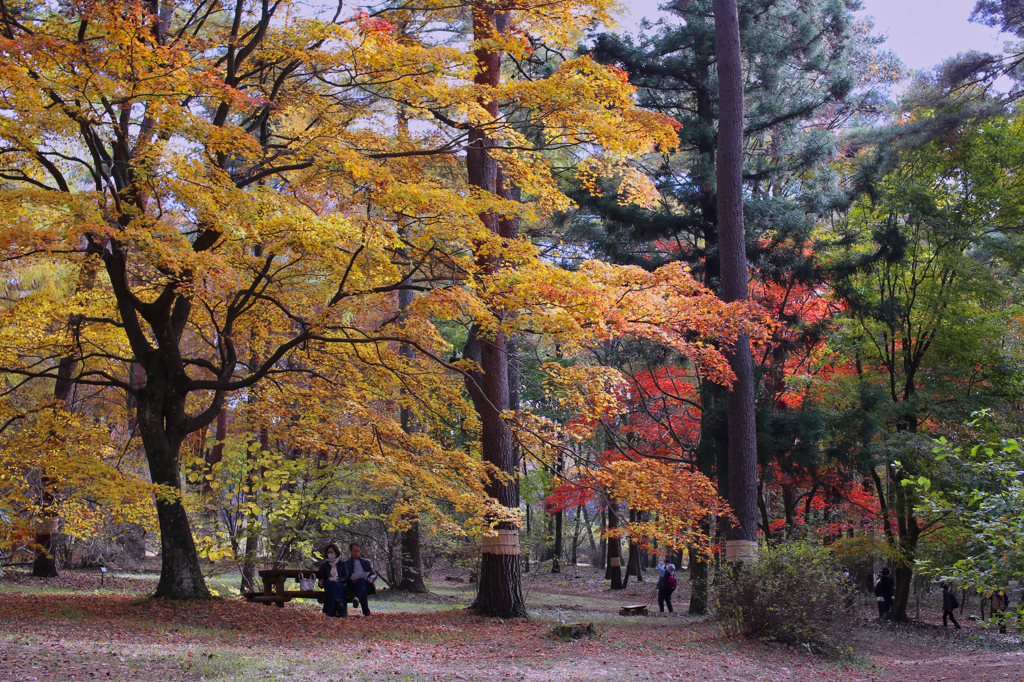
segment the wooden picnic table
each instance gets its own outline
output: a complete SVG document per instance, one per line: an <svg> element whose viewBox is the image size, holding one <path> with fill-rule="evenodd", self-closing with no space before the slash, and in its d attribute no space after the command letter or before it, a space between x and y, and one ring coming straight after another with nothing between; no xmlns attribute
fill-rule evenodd
<svg viewBox="0 0 1024 682"><path fill-rule="evenodd" d="M287 590L284 585L288 579L298 580L302 578L317 578L317 569L305 569L283 568L281 569L265 569L259 571L259 575L263 582L263 593L253 592L243 593L246 599L255 603L274 604L282 609L285 603L296 598L320 598L325 596L325 590Z"/></svg>

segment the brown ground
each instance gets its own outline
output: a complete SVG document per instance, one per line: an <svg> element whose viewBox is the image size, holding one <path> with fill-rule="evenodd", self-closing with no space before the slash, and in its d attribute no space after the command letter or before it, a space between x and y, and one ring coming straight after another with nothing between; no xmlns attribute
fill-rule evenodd
<svg viewBox="0 0 1024 682"><path fill-rule="evenodd" d="M650 580L614 595L588 570L573 569L558 576L526 576L523 589L534 615L528 621L504 622L470 616L463 608L472 594L472 585L444 580L444 570L432 576L430 597L380 596L372 618L325 619L314 604L291 603L282 609L246 603L236 598L197 604L170 603L144 598L154 585L153 576L107 578L101 590L97 574L68 572L54 581L37 581L15 571L0 580L0 680L279 680L671 680L802 680L851 682L1024 680L1024 653L1019 635L1000 636L963 617L964 630L957 632L934 625L934 594L925 600L920 626L880 626L867 616L873 604L859 604L848 637L856 655L849 661L833 661L785 647L726 640L710 620L682 615L626 618L616 615L618 604L646 602L654 588ZM561 642L548 635L553 622L594 621L599 633L597 639ZM675 601L686 603L685 590Z"/></svg>

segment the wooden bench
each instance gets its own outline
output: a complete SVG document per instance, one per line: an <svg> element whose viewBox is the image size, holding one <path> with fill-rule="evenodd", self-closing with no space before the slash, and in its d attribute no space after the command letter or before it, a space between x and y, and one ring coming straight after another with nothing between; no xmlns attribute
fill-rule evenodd
<svg viewBox="0 0 1024 682"><path fill-rule="evenodd" d="M263 593L251 592L243 593L244 597L251 602L269 604L274 604L282 609L285 603L297 598L309 598L322 599L326 593L322 590L287 590L284 585L288 579L298 580L304 578L317 578L317 571L313 569L267 569L259 571L259 575L263 582Z"/></svg>
<svg viewBox="0 0 1024 682"><path fill-rule="evenodd" d="M626 616L644 616L648 615L648 608L646 604L636 604L634 605L624 605L619 608L619 615Z"/></svg>

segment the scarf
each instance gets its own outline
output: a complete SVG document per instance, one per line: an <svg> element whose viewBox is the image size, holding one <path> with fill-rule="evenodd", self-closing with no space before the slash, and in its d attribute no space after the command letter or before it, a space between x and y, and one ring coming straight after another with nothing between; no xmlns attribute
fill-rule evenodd
<svg viewBox="0 0 1024 682"><path fill-rule="evenodd" d="M333 559L327 559L327 563L331 565L329 576L329 580L338 581L337 564L341 557L336 557Z"/></svg>

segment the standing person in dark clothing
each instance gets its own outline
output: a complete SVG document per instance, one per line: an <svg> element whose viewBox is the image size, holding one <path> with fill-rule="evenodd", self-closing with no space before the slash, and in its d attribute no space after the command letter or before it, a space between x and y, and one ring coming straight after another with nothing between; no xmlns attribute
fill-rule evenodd
<svg viewBox="0 0 1024 682"><path fill-rule="evenodd" d="M878 602L879 618L885 618L891 610L895 595L895 586L888 567L883 567L879 574L879 578L875 585L874 593Z"/></svg>
<svg viewBox="0 0 1024 682"><path fill-rule="evenodd" d="M991 618L999 624L999 631L1002 635L1007 633L1007 628L1005 620L1005 612L1008 605L1008 598L1006 592L1001 589L991 595Z"/></svg>
<svg viewBox="0 0 1024 682"><path fill-rule="evenodd" d="M947 584L942 584L943 608L943 626L948 628L947 617L952 621L956 629L961 629L954 615L954 610L960 605L954 591L950 589Z"/></svg>
<svg viewBox="0 0 1024 682"><path fill-rule="evenodd" d="M351 542L350 547L350 558L345 562L346 574L348 578L348 585L353 594L353 605L360 604L363 616L370 616L367 598L369 594L375 594L376 590L373 582L377 576L370 560L361 557L361 545L357 542Z"/></svg>
<svg viewBox="0 0 1024 682"><path fill-rule="evenodd" d="M666 605L669 613L673 613L673 606L671 602L671 598L672 592L676 589L677 581L674 575L675 566L670 562L665 564L659 564L658 568L660 575L657 585L659 611L664 613Z"/></svg>
<svg viewBox="0 0 1024 682"><path fill-rule="evenodd" d="M840 581L840 588L843 595L845 612L853 613L855 608L856 594L857 587L855 581L851 577L849 569L844 567L842 571L842 577Z"/></svg>
<svg viewBox="0 0 1024 682"><path fill-rule="evenodd" d="M321 586L325 591L325 597L323 611L328 617L347 617L347 605L345 594L348 575L345 570L345 562L341 561L340 551L336 545L332 543L324 549L325 560L318 569L318 578Z"/></svg>

